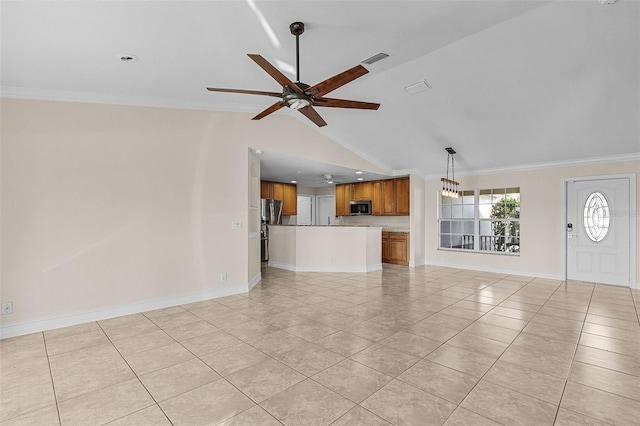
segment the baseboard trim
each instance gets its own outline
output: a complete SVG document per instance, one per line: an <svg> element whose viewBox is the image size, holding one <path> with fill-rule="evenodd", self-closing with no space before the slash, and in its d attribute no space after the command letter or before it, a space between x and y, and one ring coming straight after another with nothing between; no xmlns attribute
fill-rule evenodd
<svg viewBox="0 0 640 426"><path fill-rule="evenodd" d="M249 281L248 286L248 291L250 291L260 282L262 278L261 276L261 272L260 272L252 279Z"/></svg>
<svg viewBox="0 0 640 426"><path fill-rule="evenodd" d="M411 260L409 263L409 267L411 267L413 268L426 265L426 261L423 259L419 259L418 261L414 260Z"/></svg>
<svg viewBox="0 0 640 426"><path fill-rule="evenodd" d="M65 327L122 316L191 303L245 293L249 290L247 284L239 284L215 291L199 293L162 299L153 300L142 302L61 316L45 318L0 326L0 339L8 338Z"/></svg>
<svg viewBox="0 0 640 426"><path fill-rule="evenodd" d="M485 267L481 267L465 264L458 264L447 262L435 261L426 259L425 265L446 267L484 272L513 275L517 275L531 277L560 280L565 280L560 274L554 274L508 269Z"/></svg>
<svg viewBox="0 0 640 426"><path fill-rule="evenodd" d="M269 261L268 266L295 272L320 272L331 273L335 272L358 273L372 272L382 270L382 263L365 266L321 266L323 267L315 266L301 266Z"/></svg>

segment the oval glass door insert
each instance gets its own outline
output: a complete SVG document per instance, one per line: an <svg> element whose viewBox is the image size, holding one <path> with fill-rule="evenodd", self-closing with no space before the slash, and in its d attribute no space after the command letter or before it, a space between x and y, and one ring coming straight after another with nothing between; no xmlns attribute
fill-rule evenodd
<svg viewBox="0 0 640 426"><path fill-rule="evenodd" d="M599 192L594 192L586 199L584 210L584 227L588 237L595 242L599 242L603 240L608 233L610 222L610 213L607 201L603 194Z"/></svg>

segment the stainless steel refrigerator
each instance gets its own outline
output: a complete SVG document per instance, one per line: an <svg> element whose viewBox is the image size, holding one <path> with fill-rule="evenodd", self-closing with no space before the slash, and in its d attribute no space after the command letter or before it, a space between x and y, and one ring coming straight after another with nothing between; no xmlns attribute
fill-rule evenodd
<svg viewBox="0 0 640 426"><path fill-rule="evenodd" d="M282 201L270 199L261 199L261 261L269 261L269 225L280 224L282 223Z"/></svg>

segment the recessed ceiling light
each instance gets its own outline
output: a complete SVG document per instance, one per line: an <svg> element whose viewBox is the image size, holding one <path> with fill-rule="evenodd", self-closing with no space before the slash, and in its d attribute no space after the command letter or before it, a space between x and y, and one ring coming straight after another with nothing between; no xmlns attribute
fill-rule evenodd
<svg viewBox="0 0 640 426"><path fill-rule="evenodd" d="M363 174L363 171L355 171L355 174L359 175Z"/></svg>
<svg viewBox="0 0 640 426"><path fill-rule="evenodd" d="M291 180L290 183L295 184L298 182L295 180Z"/></svg>
<svg viewBox="0 0 640 426"><path fill-rule="evenodd" d="M362 181L365 179L361 177L359 177L358 176L357 181Z"/></svg>
<svg viewBox="0 0 640 426"><path fill-rule="evenodd" d="M134 62L138 61L139 58L135 55L129 54L122 54L117 57L123 62Z"/></svg>

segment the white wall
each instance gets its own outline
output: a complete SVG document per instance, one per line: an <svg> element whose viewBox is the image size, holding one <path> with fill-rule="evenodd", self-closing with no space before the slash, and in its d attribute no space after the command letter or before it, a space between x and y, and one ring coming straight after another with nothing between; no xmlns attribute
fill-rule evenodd
<svg viewBox="0 0 640 426"><path fill-rule="evenodd" d="M426 233L425 220L424 221L427 205L425 202L425 181L413 173L410 177L410 210L411 214L410 219L410 255L409 266L413 267L421 265L425 263L426 239L421 237Z"/></svg>
<svg viewBox="0 0 640 426"><path fill-rule="evenodd" d="M23 333L246 290L260 269L259 245L249 244L251 187L249 146L348 167L379 172L377 168L287 114L275 114L262 121L250 121L251 114L27 100L2 99L1 134L2 236L0 301L14 301L14 314L1 316L3 337ZM280 136L290 130L300 137L287 139ZM231 222L241 222L241 229L232 229ZM224 272L228 280L220 281Z"/></svg>
<svg viewBox="0 0 640 426"><path fill-rule="evenodd" d="M568 178L611 175L640 172L640 161L632 160L545 168L470 176L464 176L458 179L461 183L461 189L520 187L521 193L521 252L519 256L512 256L484 253L455 252L438 250L437 205L437 194L440 189L440 179L427 180L425 188L426 212L425 220L426 262L430 264L464 267L474 269L510 272L520 274L563 279L562 252L562 241L564 237L562 211L562 179ZM640 203L636 200L635 211L631 211L632 217L637 222ZM637 241L640 242L640 227L637 227ZM636 265L640 265L640 259L636 259Z"/></svg>

